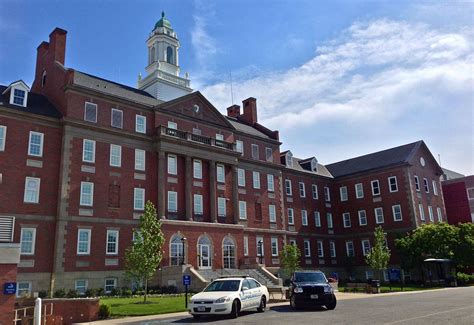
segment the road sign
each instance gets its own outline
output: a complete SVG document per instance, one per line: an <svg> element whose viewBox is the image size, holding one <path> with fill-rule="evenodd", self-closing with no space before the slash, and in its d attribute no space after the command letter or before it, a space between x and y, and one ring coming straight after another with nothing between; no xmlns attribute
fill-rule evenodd
<svg viewBox="0 0 474 325"><path fill-rule="evenodd" d="M184 286L188 286L191 285L191 276L189 275L183 275L183 284Z"/></svg>
<svg viewBox="0 0 474 325"><path fill-rule="evenodd" d="M8 283L4 283L4 288L3 293L4 295L15 294L16 292L16 283L14 282L6 282Z"/></svg>

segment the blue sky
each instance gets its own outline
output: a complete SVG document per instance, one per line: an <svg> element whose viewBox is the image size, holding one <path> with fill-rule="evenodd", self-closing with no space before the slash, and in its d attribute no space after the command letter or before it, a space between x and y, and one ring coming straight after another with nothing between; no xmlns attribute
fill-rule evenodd
<svg viewBox="0 0 474 325"><path fill-rule="evenodd" d="M146 38L163 10L177 32L181 43L180 62L182 72L189 72L193 88L202 91L222 113L231 103L230 72L232 76L235 104L250 96L257 97L260 122L273 129L279 129L284 149L291 149L296 157L316 156L321 163L328 163L422 139L426 142L435 157L441 156L442 166L467 174L474 174L474 105L473 30L474 5L466 1L278 1L90 1L44 1L0 0L0 83L5 84L21 78L31 85L37 47L56 26L68 30L66 66L119 82L135 86L139 71L143 74L146 61Z"/></svg>

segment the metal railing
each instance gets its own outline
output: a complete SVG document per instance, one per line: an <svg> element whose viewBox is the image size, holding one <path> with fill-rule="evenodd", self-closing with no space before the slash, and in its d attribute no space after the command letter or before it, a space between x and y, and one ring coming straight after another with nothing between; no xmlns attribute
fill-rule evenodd
<svg viewBox="0 0 474 325"><path fill-rule="evenodd" d="M199 143L228 150L236 151L235 143L228 142L210 137L203 136L201 135L188 132L163 126L160 126L160 134L163 135L177 138L185 140Z"/></svg>
<svg viewBox="0 0 474 325"><path fill-rule="evenodd" d="M13 323L14 325L29 324L33 324L35 307L31 305L30 307L26 307L15 309L14 314L14 318ZM47 318L53 315L53 303L51 303L42 305L41 309L41 314L42 324L47 324Z"/></svg>

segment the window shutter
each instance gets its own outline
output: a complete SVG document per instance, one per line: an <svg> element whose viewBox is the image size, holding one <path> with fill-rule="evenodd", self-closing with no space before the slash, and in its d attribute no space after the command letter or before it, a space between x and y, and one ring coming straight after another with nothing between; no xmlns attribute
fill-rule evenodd
<svg viewBox="0 0 474 325"><path fill-rule="evenodd" d="M15 217L0 217L0 242L12 242L13 240L14 227Z"/></svg>

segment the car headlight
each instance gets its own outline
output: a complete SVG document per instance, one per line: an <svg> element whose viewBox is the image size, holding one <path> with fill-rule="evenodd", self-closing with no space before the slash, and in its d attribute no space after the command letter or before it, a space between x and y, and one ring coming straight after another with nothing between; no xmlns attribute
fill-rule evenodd
<svg viewBox="0 0 474 325"><path fill-rule="evenodd" d="M230 297L222 297L218 299L214 302L217 303L221 303L228 302L230 301Z"/></svg>
<svg viewBox="0 0 474 325"><path fill-rule="evenodd" d="M324 289L324 293L332 293L333 291L332 286L325 286Z"/></svg>
<svg viewBox="0 0 474 325"><path fill-rule="evenodd" d="M295 293L303 293L303 288L301 287L295 287L294 292Z"/></svg>

